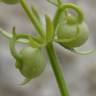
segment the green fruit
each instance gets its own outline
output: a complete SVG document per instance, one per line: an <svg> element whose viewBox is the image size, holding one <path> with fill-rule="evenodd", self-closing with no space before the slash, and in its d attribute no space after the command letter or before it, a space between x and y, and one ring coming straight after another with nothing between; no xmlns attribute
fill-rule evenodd
<svg viewBox="0 0 96 96"><path fill-rule="evenodd" d="M88 38L89 34L89 31L87 26L84 22L80 24L73 23L75 24L67 24L69 23L65 24L63 23L58 25L57 30L56 28L56 32L57 38L63 40L61 41L63 42L58 42L61 44L66 47L70 48L79 47L83 44L85 43ZM65 40L66 39L68 39L71 41L66 42L62 41ZM70 37L71 38L75 38L73 40L70 40Z"/></svg>
<svg viewBox="0 0 96 96"><path fill-rule="evenodd" d="M9 4L14 4L19 3L20 0L0 0L4 3Z"/></svg>
<svg viewBox="0 0 96 96"><path fill-rule="evenodd" d="M44 72L45 67L46 63L45 65L45 60L42 52L41 49L29 47L26 47L22 49L19 54L21 57L21 61L23 62L19 62L17 59L16 66L24 77L28 79L31 79L38 76L42 73L43 70Z"/></svg>

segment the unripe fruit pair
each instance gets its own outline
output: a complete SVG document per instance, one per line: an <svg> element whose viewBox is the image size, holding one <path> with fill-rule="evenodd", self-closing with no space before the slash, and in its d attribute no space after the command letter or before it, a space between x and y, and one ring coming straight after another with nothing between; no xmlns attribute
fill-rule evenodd
<svg viewBox="0 0 96 96"><path fill-rule="evenodd" d="M31 79L36 77L40 75L44 70L46 65L45 63L45 59L41 48L33 48L30 46L24 47L24 48L19 51L21 52L17 52L15 48L15 44L17 40L17 39L21 39L23 36L22 35L18 35L14 33L13 36L13 38L11 39L9 44L11 53L12 55L16 60L16 68L18 68L21 73L26 79L31 80Z"/></svg>
<svg viewBox="0 0 96 96"><path fill-rule="evenodd" d="M89 36L89 31L88 27L85 22L83 22L79 24L72 21L72 22L71 24L71 20L70 22L58 24L56 31L56 35L59 41L59 39L62 41L58 42L63 45L65 47L70 48L79 47L84 44L87 40ZM65 39L69 40L65 42ZM69 39L74 38L71 40Z"/></svg>
<svg viewBox="0 0 96 96"><path fill-rule="evenodd" d="M19 54L21 58L21 62L17 60L16 61L16 66L24 77L28 78L26 79L31 79L38 76L39 75L40 75L45 68L45 64L46 66L45 61L42 51L40 50L42 49L35 48L35 49L31 47L26 47L22 49Z"/></svg>

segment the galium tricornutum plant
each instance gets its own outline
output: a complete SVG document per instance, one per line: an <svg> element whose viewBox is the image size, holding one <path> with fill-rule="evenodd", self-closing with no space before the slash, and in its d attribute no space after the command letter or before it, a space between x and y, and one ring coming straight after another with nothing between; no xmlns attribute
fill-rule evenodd
<svg viewBox="0 0 96 96"><path fill-rule="evenodd" d="M42 21L36 9L32 6L32 11L29 7L26 2L26 0L0 0L1 3L10 4L10 7L12 4L16 4L20 3L23 8L37 31L37 33L34 37L32 34L16 34L16 31L14 26L12 34L7 33L7 32L2 29L0 29L0 33L7 38L9 38L9 44L10 50L12 55L16 61L16 67L25 78L24 82L22 84L28 83L29 81L38 76L43 72L46 66L45 61L44 55L42 52L42 48L45 48L48 54L51 65L54 72L55 78L56 76L57 83L61 93L61 96L69 96L68 90L66 86L65 80L64 80L62 72L56 56L55 51L53 45L54 42L59 44L65 48L73 52L81 54L88 54L92 52L94 52L94 50L90 50L85 52L78 51L76 47L79 47L84 44L87 40L89 36L89 30L87 25L85 22L84 15L82 11L79 7L78 5L71 3L64 3L60 1L62 0L53 1L55 0L47 0L47 1L55 6L56 6L56 12L54 15L53 19L52 21L48 15L45 15L46 27L47 28L43 28ZM17 42L20 43L27 44L27 47L25 47L20 50L20 52L17 52L15 46ZM68 10L72 10L74 11L73 13Z"/></svg>

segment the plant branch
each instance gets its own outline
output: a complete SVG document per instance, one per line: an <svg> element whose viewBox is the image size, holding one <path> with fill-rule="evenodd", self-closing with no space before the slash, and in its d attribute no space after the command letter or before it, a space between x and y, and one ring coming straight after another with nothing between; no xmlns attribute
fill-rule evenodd
<svg viewBox="0 0 96 96"><path fill-rule="evenodd" d="M25 0L20 0L21 5L24 9L31 21L34 26L38 32L43 38L44 36L43 30L40 23L40 21L39 23L34 14L29 8Z"/></svg>
<svg viewBox="0 0 96 96"><path fill-rule="evenodd" d="M10 39L14 36L13 35L7 32L0 28L0 34L1 34L5 37L9 39ZM21 43L28 44L29 42L29 40L27 39L19 39L21 40L16 40Z"/></svg>

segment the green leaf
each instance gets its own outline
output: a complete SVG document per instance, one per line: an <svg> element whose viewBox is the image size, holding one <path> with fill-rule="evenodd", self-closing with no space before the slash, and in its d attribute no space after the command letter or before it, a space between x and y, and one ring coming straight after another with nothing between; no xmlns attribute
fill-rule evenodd
<svg viewBox="0 0 96 96"><path fill-rule="evenodd" d="M32 11L33 10L30 10L29 6L27 4L26 0L20 0L20 3L21 5L24 9L27 15L31 21L31 22L34 26L37 31L42 38L44 37L43 30L42 26L41 25L38 21L36 17Z"/></svg>
<svg viewBox="0 0 96 96"><path fill-rule="evenodd" d="M32 11L36 18L39 22L41 24L42 24L41 19L38 13L36 8L32 5L31 10L32 8Z"/></svg>
<svg viewBox="0 0 96 96"><path fill-rule="evenodd" d="M51 42L53 40L54 32L53 24L50 18L46 15L45 14L46 24L46 40L47 42Z"/></svg>

